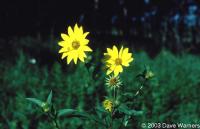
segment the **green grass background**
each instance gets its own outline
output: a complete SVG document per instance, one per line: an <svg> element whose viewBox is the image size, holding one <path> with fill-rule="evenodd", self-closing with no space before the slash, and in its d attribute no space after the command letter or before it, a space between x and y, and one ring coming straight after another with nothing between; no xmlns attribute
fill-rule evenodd
<svg viewBox="0 0 200 129"><path fill-rule="evenodd" d="M93 53L92 63L86 65L80 64L76 66L72 65L68 65L64 62L54 58L60 58L57 53L57 44L54 42L55 49L51 43L51 45L40 45L41 48L45 48L54 54L47 55L46 62L50 61L51 65L48 65L42 62L42 58L36 57L36 64L30 64L30 52L25 49L18 52L18 56L12 57L12 61L7 60L0 63L0 114L0 129L52 129L52 127L47 120L47 116L37 107L26 100L27 97L35 97L44 101L51 89L53 92L53 102L56 106L57 109L62 108L74 108L81 111L91 111L93 107L100 105L106 94L105 77L105 73L100 62L100 52L98 51ZM200 58L197 56L189 54L174 55L167 51L163 50L156 57L151 58L144 52L134 52L133 50L135 60L132 62L130 67L124 69L124 71L121 76L123 83L123 90L133 94L139 89L135 76L140 72L143 71L145 65L149 65L156 76L150 81L150 85L143 88L142 92L132 100L134 109L144 111L143 115L137 116L129 123L127 129L140 129L143 122L148 123L156 122L175 123L198 123L200 119L200 89ZM66 129L93 129L99 127L91 121L74 118L61 117L61 126ZM39 54L41 55L46 51L39 51L37 48L37 41L31 41L35 43L28 44L23 40L22 44L23 48L31 48L36 51L43 52Z"/></svg>

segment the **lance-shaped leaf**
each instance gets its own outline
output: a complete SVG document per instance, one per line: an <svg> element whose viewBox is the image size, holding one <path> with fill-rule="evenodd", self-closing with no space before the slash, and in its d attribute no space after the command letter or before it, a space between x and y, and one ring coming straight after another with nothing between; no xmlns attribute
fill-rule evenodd
<svg viewBox="0 0 200 129"><path fill-rule="evenodd" d="M47 100L46 100L49 105L51 105L52 101L52 91L51 91L48 96Z"/></svg>
<svg viewBox="0 0 200 129"><path fill-rule="evenodd" d="M134 116L142 115L143 113L143 111L137 111L133 109L129 109L126 105L120 105L118 109L121 113L122 112L127 115Z"/></svg>
<svg viewBox="0 0 200 129"><path fill-rule="evenodd" d="M75 113L77 111L73 109L62 109L58 111L58 117L65 115L71 115Z"/></svg>
<svg viewBox="0 0 200 129"><path fill-rule="evenodd" d="M42 107L42 105L44 102L38 99L34 98L26 98L26 99L35 104L41 107Z"/></svg>
<svg viewBox="0 0 200 129"><path fill-rule="evenodd" d="M99 118L105 118L108 114L108 110L107 112L104 108L100 107L96 107L95 110L96 113Z"/></svg>

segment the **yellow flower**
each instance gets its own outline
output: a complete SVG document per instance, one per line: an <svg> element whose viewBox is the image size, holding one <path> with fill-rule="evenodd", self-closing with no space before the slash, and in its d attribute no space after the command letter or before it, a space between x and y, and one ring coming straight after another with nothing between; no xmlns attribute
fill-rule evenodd
<svg viewBox="0 0 200 129"><path fill-rule="evenodd" d="M113 72L114 72L114 76L116 77L120 73L123 71L123 67L122 66L128 67L130 62L133 61L134 58L132 58L132 53L128 53L129 49L127 48L124 49L122 46L119 52L117 48L114 44L113 49L107 48L107 53L104 53L106 62L106 65L108 69L107 71L107 75Z"/></svg>
<svg viewBox="0 0 200 129"><path fill-rule="evenodd" d="M105 110L109 110L107 111L112 112L113 105L112 101L111 101L107 99L103 101L103 108L104 106Z"/></svg>
<svg viewBox="0 0 200 129"><path fill-rule="evenodd" d="M83 63L85 58L87 57L85 53L86 52L91 52L92 50L91 48L87 46L89 42L89 40L85 38L89 33L90 32L83 33L83 29L82 27L78 27L77 23L74 27L74 29L73 31L70 25L68 28L68 35L62 33L61 36L63 40L58 43L62 48L59 51L59 53L62 53L62 57L60 58L65 59L63 58L67 57L67 64L69 64L72 60L73 59L75 64L77 64L77 60L80 59Z"/></svg>

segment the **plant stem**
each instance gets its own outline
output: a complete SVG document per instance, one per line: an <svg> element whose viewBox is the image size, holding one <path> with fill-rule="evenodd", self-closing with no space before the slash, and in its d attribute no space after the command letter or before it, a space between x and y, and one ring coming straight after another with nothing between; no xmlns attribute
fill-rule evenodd
<svg viewBox="0 0 200 129"><path fill-rule="evenodd" d="M110 116L111 118L110 128L108 129L113 129L113 121L114 123L113 118L114 112L115 108L114 110L116 101L117 95L115 87L113 90L113 109Z"/></svg>
<svg viewBox="0 0 200 129"><path fill-rule="evenodd" d="M58 124L57 119L54 119L54 122L57 129L61 129L60 128Z"/></svg>
<svg viewBox="0 0 200 129"><path fill-rule="evenodd" d="M53 123L53 126L54 124L57 129L61 129L57 121L57 119L56 115L48 113L47 113L49 118L50 118Z"/></svg>
<svg viewBox="0 0 200 129"><path fill-rule="evenodd" d="M145 83L141 83L140 86L139 90L135 93L135 97L139 94L141 90L142 90Z"/></svg>
<svg viewBox="0 0 200 129"><path fill-rule="evenodd" d="M124 116L120 124L119 129L121 129L125 118Z"/></svg>
<svg viewBox="0 0 200 129"><path fill-rule="evenodd" d="M114 93L113 94L114 102L115 104L116 96L116 92L115 87L113 91Z"/></svg>

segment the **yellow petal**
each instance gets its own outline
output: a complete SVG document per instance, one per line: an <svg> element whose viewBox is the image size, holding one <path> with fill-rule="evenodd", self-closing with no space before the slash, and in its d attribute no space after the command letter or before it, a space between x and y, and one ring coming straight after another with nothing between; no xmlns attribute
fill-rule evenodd
<svg viewBox="0 0 200 129"><path fill-rule="evenodd" d="M63 40L69 40L69 36L63 33L61 33L61 36Z"/></svg>
<svg viewBox="0 0 200 129"><path fill-rule="evenodd" d="M70 63L72 59L72 55L69 55L67 58L67 64L69 64Z"/></svg>
<svg viewBox="0 0 200 129"><path fill-rule="evenodd" d="M90 42L89 41L88 39L83 39L80 43L80 44L85 45L86 45Z"/></svg>
<svg viewBox="0 0 200 129"><path fill-rule="evenodd" d="M60 44L58 45L64 47L66 45L66 41L61 41L57 43Z"/></svg>
<svg viewBox="0 0 200 129"><path fill-rule="evenodd" d="M68 28L68 35L71 37L73 37L73 33L74 33L70 25Z"/></svg>
<svg viewBox="0 0 200 129"><path fill-rule="evenodd" d="M105 62L113 65L114 63L115 65L115 61L111 59L110 59Z"/></svg>
<svg viewBox="0 0 200 129"><path fill-rule="evenodd" d="M86 32L82 35L82 38L86 38L87 35L89 34L89 32ZM83 31L83 30L82 30ZM83 32L82 33L83 33Z"/></svg>
<svg viewBox="0 0 200 129"><path fill-rule="evenodd" d="M114 71L116 66L115 65L111 65L110 68L110 70Z"/></svg>
<svg viewBox="0 0 200 129"><path fill-rule="evenodd" d="M79 28L77 24L75 24L74 29L74 33L79 33Z"/></svg>
<svg viewBox="0 0 200 129"><path fill-rule="evenodd" d="M85 52L80 50L79 52L78 50L78 55L80 56L87 57L85 53Z"/></svg>
<svg viewBox="0 0 200 129"><path fill-rule="evenodd" d="M112 74L112 70L108 69L106 73L108 76L111 72Z"/></svg>
<svg viewBox="0 0 200 129"><path fill-rule="evenodd" d="M125 48L122 54L122 58L123 60L127 60L131 58L132 57L132 53L128 53L128 48Z"/></svg>
<svg viewBox="0 0 200 129"><path fill-rule="evenodd" d="M113 51L111 50L113 49L107 48L107 53L110 55L112 55Z"/></svg>
<svg viewBox="0 0 200 129"><path fill-rule="evenodd" d="M130 49L126 48L123 50L122 56L126 55L127 53L128 55L128 50Z"/></svg>
<svg viewBox="0 0 200 129"><path fill-rule="evenodd" d="M79 56L79 58L83 63L84 61L84 57L83 56Z"/></svg>
<svg viewBox="0 0 200 129"><path fill-rule="evenodd" d="M63 47L65 48L61 48L59 51L59 53L68 52L69 50L69 48L67 47Z"/></svg>
<svg viewBox="0 0 200 129"><path fill-rule="evenodd" d="M64 59L67 55L68 57L68 55L67 51L66 53L63 53L61 59Z"/></svg>
<svg viewBox="0 0 200 129"><path fill-rule="evenodd" d="M86 55L83 51L79 51L78 53L78 57L83 63L84 61L84 57L85 59Z"/></svg>
<svg viewBox="0 0 200 129"><path fill-rule="evenodd" d="M126 61L131 62L133 61L133 58L130 58L130 59Z"/></svg>
<svg viewBox="0 0 200 129"><path fill-rule="evenodd" d="M116 46L114 44L113 49L113 53L112 57L114 58L118 58L118 50Z"/></svg>
<svg viewBox="0 0 200 129"><path fill-rule="evenodd" d="M78 57L77 56L73 58L75 64L77 64Z"/></svg>
<svg viewBox="0 0 200 129"><path fill-rule="evenodd" d="M115 77L119 75L119 71L115 69L114 71L114 75Z"/></svg>
<svg viewBox="0 0 200 129"><path fill-rule="evenodd" d="M122 65L128 67L130 62L131 62L135 59L132 58L127 59L129 60L123 60Z"/></svg>
<svg viewBox="0 0 200 129"><path fill-rule="evenodd" d="M128 67L129 66L129 62L125 61L127 62L123 61L125 62L122 62L122 65Z"/></svg>
<svg viewBox="0 0 200 129"><path fill-rule="evenodd" d="M82 35L83 35L83 29L82 25L79 29L79 34Z"/></svg>
<svg viewBox="0 0 200 129"><path fill-rule="evenodd" d="M92 49L90 47L86 46L82 46L82 50L85 51L92 51Z"/></svg>
<svg viewBox="0 0 200 129"><path fill-rule="evenodd" d="M117 65L119 66L116 66L115 70L120 71L118 72L123 72L123 69L121 65Z"/></svg>
<svg viewBox="0 0 200 129"><path fill-rule="evenodd" d="M78 51L76 50L74 50L70 52L70 55L74 61L75 64L77 64L78 55Z"/></svg>
<svg viewBox="0 0 200 129"><path fill-rule="evenodd" d="M119 58L122 58L123 46L122 46L119 52Z"/></svg>

